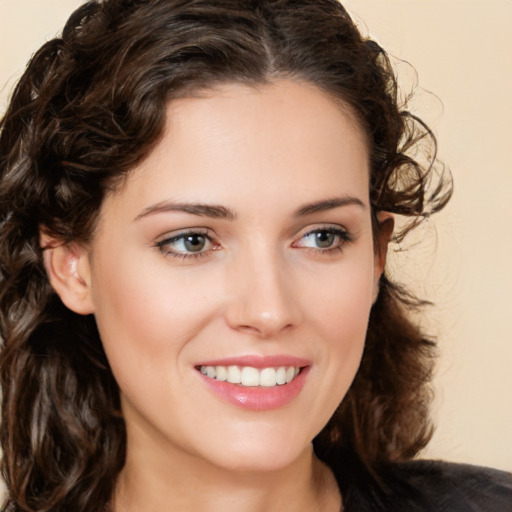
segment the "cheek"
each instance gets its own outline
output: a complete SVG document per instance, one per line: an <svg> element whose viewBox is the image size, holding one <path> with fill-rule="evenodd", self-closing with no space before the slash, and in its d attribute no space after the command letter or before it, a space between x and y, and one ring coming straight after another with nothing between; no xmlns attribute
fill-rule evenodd
<svg viewBox="0 0 512 512"><path fill-rule="evenodd" d="M133 372L152 372L155 364L161 364L164 360L170 365L177 359L187 344L203 327L208 322L215 310L212 300L208 300L200 287L191 286L191 278L184 273L170 276L165 264L160 266L138 260L137 264L133 264L133 259L127 254L115 261L103 260L102 265L95 268L93 286L96 321L105 350L113 371L118 381L133 378Z"/></svg>
<svg viewBox="0 0 512 512"><path fill-rule="evenodd" d="M315 286L309 287L307 296L309 304L308 309L311 313L310 317L311 321L316 323L317 327L328 334L332 338L351 338L351 332L355 337L358 333L365 332L372 303L374 283L373 261L364 252L359 259L356 254L353 259L335 268L321 277L317 276Z"/></svg>
<svg viewBox="0 0 512 512"><path fill-rule="evenodd" d="M326 370L319 377L325 385L332 387L332 395L329 399L333 406L337 406L350 386L359 366L365 342L369 315L372 304L373 292L373 261L363 255L362 264L350 265L350 271L341 267L331 274L330 279L324 279L322 289L315 288L315 293L310 293L308 299L309 304L308 323L313 330L323 342L315 348L322 361L321 367Z"/></svg>

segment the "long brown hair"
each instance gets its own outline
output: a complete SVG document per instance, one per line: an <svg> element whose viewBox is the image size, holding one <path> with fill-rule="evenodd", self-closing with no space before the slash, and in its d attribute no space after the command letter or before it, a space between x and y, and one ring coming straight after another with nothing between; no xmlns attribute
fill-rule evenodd
<svg viewBox="0 0 512 512"><path fill-rule="evenodd" d="M362 36L342 6L333 0L106 0L88 2L71 15L60 38L49 41L36 53L15 90L0 129L0 311L2 411L1 440L3 452L2 472L8 488L4 511L101 511L110 499L125 456L125 427L120 410L118 389L102 347L93 316L79 316L66 308L51 288L44 269L39 239L41 227L64 243L90 238L103 198L150 152L162 133L167 101L222 82L267 83L281 77L312 83L350 106L367 135L371 165L370 196L374 215L383 210L411 217L401 237L419 220L442 208L449 198L452 186L436 163L435 140L428 127L399 104L395 76L386 52L374 41ZM434 344L408 319L408 310L421 304L383 274L379 297L372 309L362 363L351 389L328 424L313 442L318 456L331 465L344 453L354 453L370 469L382 462L413 457L429 440L428 403Z"/></svg>

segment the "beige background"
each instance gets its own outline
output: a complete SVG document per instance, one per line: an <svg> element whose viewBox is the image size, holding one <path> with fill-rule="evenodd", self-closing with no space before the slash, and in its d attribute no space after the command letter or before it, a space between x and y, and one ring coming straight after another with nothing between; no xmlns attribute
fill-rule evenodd
<svg viewBox="0 0 512 512"><path fill-rule="evenodd" d="M416 68L423 91L417 98L416 107L433 127L440 141L440 155L452 169L456 185L456 193L448 209L426 225L422 233L416 236L423 244L391 258L394 272L423 296L436 302L430 313L428 325L439 337L442 355L436 377L437 398L434 415L438 428L435 437L424 455L512 469L512 269L512 131L511 127L512 111L512 0L347 0L345 4L360 23L363 31L368 32L394 55L412 63ZM81 0L0 0L0 113L4 110L8 95L31 53L43 42L56 34L73 8L80 4ZM406 63L398 63L408 83L414 80L414 75Z"/></svg>

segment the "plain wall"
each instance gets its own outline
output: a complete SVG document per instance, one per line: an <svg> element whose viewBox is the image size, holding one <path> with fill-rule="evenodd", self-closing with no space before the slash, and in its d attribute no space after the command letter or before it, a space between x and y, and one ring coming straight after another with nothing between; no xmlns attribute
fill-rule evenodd
<svg viewBox="0 0 512 512"><path fill-rule="evenodd" d="M512 116L512 68L510 61L512 51L512 2L508 0L348 0L344 3L359 22L363 31L371 34L392 54L413 64L418 73L421 90L415 103L419 113L431 124L439 140L440 157L451 167L455 182L455 194L448 208L429 222L413 240L423 242L396 255L391 250L390 259L392 271L422 296L434 302L425 325L439 337L441 355L435 381L437 399L433 413L437 427L436 433L424 456L488 465L512 470L512 288L512 161L510 120ZM8 95L30 55L46 40L56 34L71 11L80 4L81 0L0 0L0 112L4 111ZM414 77L408 65L398 63L409 83Z"/></svg>
<svg viewBox="0 0 512 512"><path fill-rule="evenodd" d="M512 153L510 149L512 133L510 121L512 117L512 1L348 0L344 4L366 24L370 33L392 54L413 64L417 71L421 89L416 103L421 115L431 124L438 138L440 156L452 170L455 184L454 197L445 211L432 219L415 240L423 243L395 259L396 275L403 275L404 267L418 293L434 302L427 325L439 338L441 356L435 381L437 398L434 415L437 431L424 455L512 469L512 271ZM400 63L399 68L409 74L406 65Z"/></svg>

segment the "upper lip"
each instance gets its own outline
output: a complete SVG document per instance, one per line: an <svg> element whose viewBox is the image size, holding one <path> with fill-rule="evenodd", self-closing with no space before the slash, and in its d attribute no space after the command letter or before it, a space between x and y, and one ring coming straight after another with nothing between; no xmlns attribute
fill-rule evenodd
<svg viewBox="0 0 512 512"><path fill-rule="evenodd" d="M195 366L235 366L261 368L286 366L303 367L311 365L311 361L299 357L288 355L268 355L264 356L260 355L245 355L241 356L234 356L220 359L201 361Z"/></svg>

